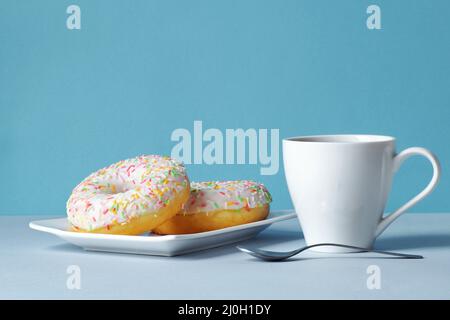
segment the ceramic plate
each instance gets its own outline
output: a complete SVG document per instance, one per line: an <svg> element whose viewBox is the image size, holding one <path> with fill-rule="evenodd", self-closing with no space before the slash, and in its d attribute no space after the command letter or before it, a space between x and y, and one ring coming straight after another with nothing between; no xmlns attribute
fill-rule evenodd
<svg viewBox="0 0 450 320"><path fill-rule="evenodd" d="M29 224L32 229L53 234L63 239L68 242L83 248L86 250L97 251L151 255L168 256L173 256L216 247L249 239L255 236L273 223L281 221L295 218L296 214L292 211L275 211L270 213L269 217L265 220L227 228L202 233L179 235L158 235L148 234L136 236L84 233L80 233L69 231L67 218L53 219L34 221Z"/></svg>

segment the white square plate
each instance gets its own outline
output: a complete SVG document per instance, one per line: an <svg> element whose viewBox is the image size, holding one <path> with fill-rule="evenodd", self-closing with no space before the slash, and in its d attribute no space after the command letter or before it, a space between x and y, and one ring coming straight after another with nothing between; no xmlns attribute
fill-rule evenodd
<svg viewBox="0 0 450 320"><path fill-rule="evenodd" d="M135 236L85 233L81 233L69 231L67 218L52 219L29 222L30 228L36 230L53 234L63 239L68 242L83 248L86 250L97 251L151 255L166 256L173 256L216 247L249 239L255 236L273 223L297 217L294 211L275 211L270 213L267 219L260 221L202 233L179 235L160 235L147 234Z"/></svg>

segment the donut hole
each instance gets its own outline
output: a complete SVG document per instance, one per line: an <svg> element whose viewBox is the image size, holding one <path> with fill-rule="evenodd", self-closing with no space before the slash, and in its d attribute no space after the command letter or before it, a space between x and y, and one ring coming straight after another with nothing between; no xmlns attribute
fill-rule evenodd
<svg viewBox="0 0 450 320"><path fill-rule="evenodd" d="M109 191L113 194L126 193L130 191L133 191L139 188L135 184L127 183L119 183L117 184L110 184Z"/></svg>
<svg viewBox="0 0 450 320"><path fill-rule="evenodd" d="M121 182L101 181L103 182L96 181L97 187L95 187L98 191L99 193L103 193L109 195L113 195L125 193L134 190L138 188L138 186L132 183Z"/></svg>

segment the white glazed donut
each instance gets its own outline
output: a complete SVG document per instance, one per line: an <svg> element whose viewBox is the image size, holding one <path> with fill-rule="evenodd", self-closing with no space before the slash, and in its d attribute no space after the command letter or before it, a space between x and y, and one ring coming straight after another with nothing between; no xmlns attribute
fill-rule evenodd
<svg viewBox="0 0 450 320"><path fill-rule="evenodd" d="M209 182L191 182L191 194L189 200L178 214L169 220L155 228L153 232L159 234L179 234L194 233L214 230L261 220L266 218L269 212L269 205L272 200L270 194L264 185L251 181L243 180L239 181Z"/></svg>
<svg viewBox="0 0 450 320"><path fill-rule="evenodd" d="M189 182L182 164L170 158L156 155L146 155L118 162L96 172L90 175L79 184L73 191L67 203L68 219L74 231L101 233L124 234L134 235L143 233L151 230L176 214L189 197Z"/></svg>

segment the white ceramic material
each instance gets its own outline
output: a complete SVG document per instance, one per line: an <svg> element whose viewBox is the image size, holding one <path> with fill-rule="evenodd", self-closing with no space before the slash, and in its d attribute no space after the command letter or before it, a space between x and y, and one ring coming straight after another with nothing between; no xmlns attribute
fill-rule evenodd
<svg viewBox="0 0 450 320"><path fill-rule="evenodd" d="M269 217L265 220L203 233L180 235L167 235L161 236L148 234L136 236L84 233L80 233L69 231L67 219L64 218L34 221L29 224L32 229L53 234L71 243L87 250L150 255L169 256L173 256L220 246L252 238L273 223L294 218L297 216L293 211L275 211L270 213Z"/></svg>
<svg viewBox="0 0 450 320"><path fill-rule="evenodd" d="M395 138L386 136L366 135L329 135L325 136L294 137L283 140L283 153L285 174L291 198L300 221L307 245L322 243L334 243L371 248L375 240L395 219L430 193L437 184L440 174L440 166L437 158L428 150L416 147L406 149L398 154L395 153ZM391 185L392 177L404 160L414 155L422 155L432 163L433 175L428 185L417 195L388 216L382 217ZM348 252L348 250L334 247L321 247L316 251L337 252Z"/></svg>

